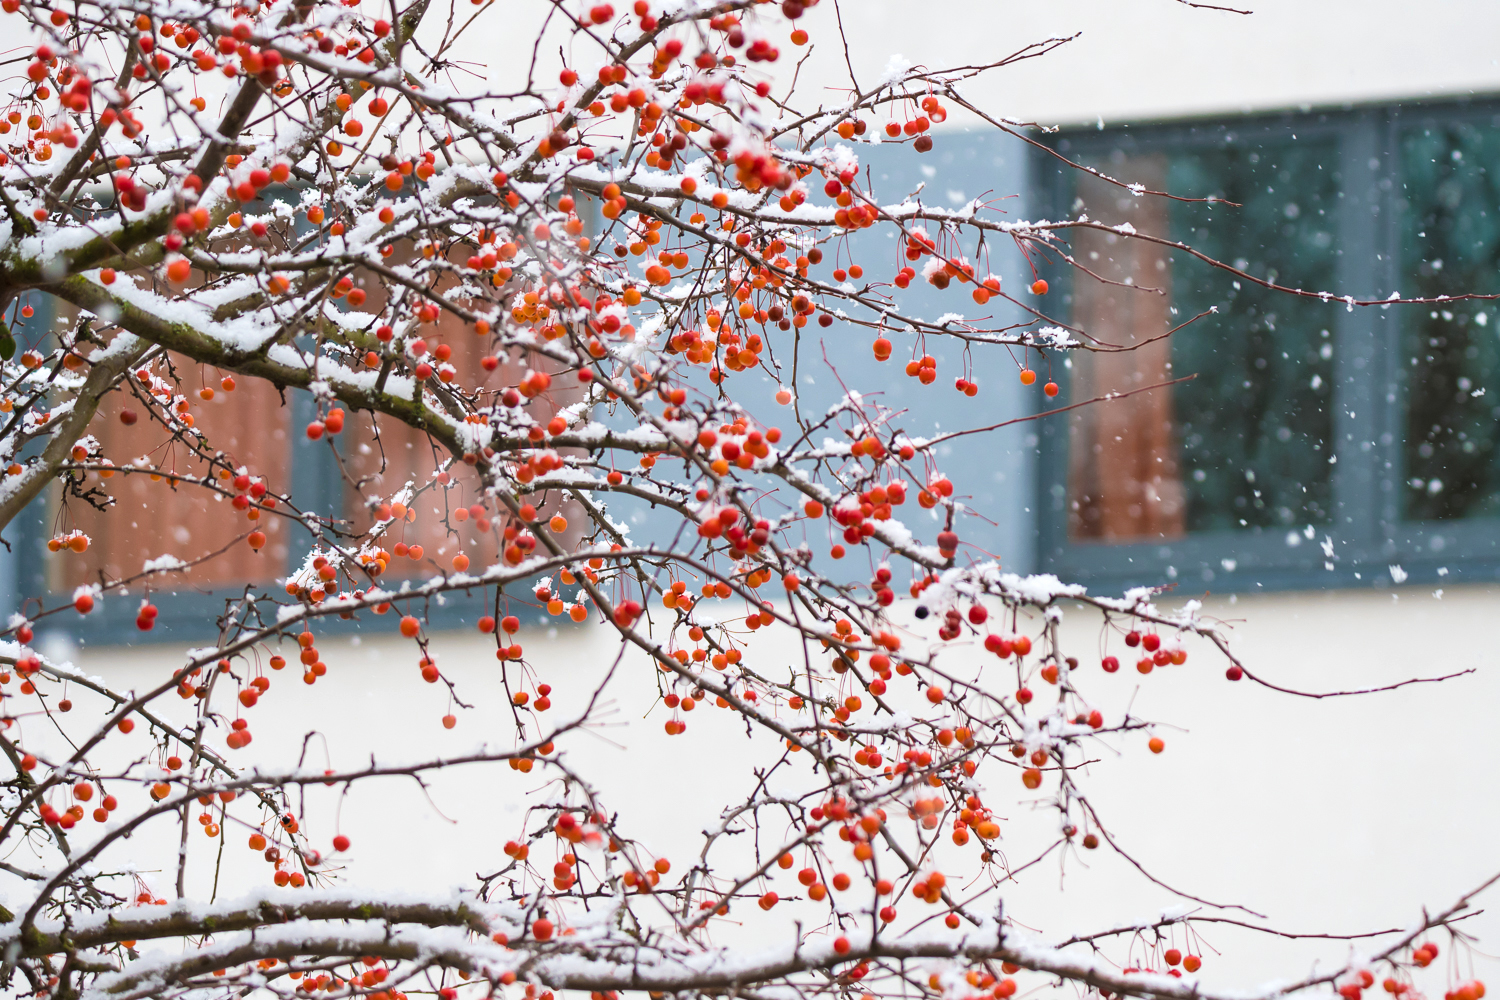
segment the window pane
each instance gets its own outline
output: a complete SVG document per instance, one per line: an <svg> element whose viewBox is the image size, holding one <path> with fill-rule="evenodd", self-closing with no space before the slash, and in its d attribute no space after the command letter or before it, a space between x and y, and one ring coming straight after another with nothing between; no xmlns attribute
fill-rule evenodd
<svg viewBox="0 0 1500 1000"><path fill-rule="evenodd" d="M77 529L91 536L92 542L84 553L62 552L49 557L48 582L54 591L69 591L80 584L139 575L145 562L168 554L188 562L216 553L229 539L260 526L269 541L258 553L242 542L182 573L150 580L152 587L205 589L269 583L285 575L290 527L282 517L265 515L254 524L225 502L217 502L201 488L143 474L115 472L106 479L91 471L80 486L80 493L96 487L115 498L113 506L102 512L74 495L52 516L51 531L60 534ZM275 388L258 380L241 378L234 392L217 391L212 401L200 401L191 382L195 423L208 450L221 450L281 491L289 488L289 414ZM147 456L155 465L184 475L202 477L209 469L179 444L163 445L165 435L160 425L144 418L129 428L118 420L121 409L144 410L139 401L115 391L105 398L89 430L103 445L103 453L121 465L134 456ZM219 386L218 372L204 368L202 385ZM174 356L178 372L195 372L199 366Z"/></svg>
<svg viewBox="0 0 1500 1000"><path fill-rule="evenodd" d="M378 523L370 502L390 500L408 485L423 490L408 502L407 522L388 525L381 544L396 557L387 570L388 580L425 579L450 569L457 554L468 556L473 571L501 560L505 550L502 531L511 518L501 505L484 495L479 477L467 465L451 464L451 456L425 433L388 416L377 417L375 428L363 413L339 439L344 515L353 530L366 533ZM490 344L449 315L424 334L429 345L446 344L452 351L448 361L461 372L477 371ZM565 491L534 490L524 496L546 518L561 512L570 524L564 539L569 546L579 541L582 511ZM490 385L515 385L527 374L528 366L507 355L489 381ZM559 376L546 397L559 408L579 401L576 378ZM447 489L434 489L433 476L444 467L450 468L451 484ZM484 508L482 518L457 512L478 503Z"/></svg>
<svg viewBox="0 0 1500 1000"><path fill-rule="evenodd" d="M476 477L468 467L458 466L453 473L453 487L446 491L433 488L433 475L447 464L448 453L422 432L390 417L377 417L378 437L364 415L339 443L344 452L343 468L348 477L343 492L345 515L353 529L364 533L376 525L375 512L366 506L366 498L388 499L397 495L404 486L427 487L407 503L409 523L390 525L382 538L384 547L400 555L388 569L389 579L425 579L450 568L454 556L462 551L476 568L491 564L500 554L490 522L497 508L492 499L486 505L486 517L457 521L455 511L484 500Z"/></svg>
<svg viewBox="0 0 1500 1000"><path fill-rule="evenodd" d="M408 523L389 525L381 544L398 556L388 569L389 579L425 579L451 568L455 556L463 552L476 570L499 559L498 534L491 523L498 509L493 499L486 502L474 471L460 464L452 469L453 484L448 490L433 489L433 476L451 461L451 456L423 432L390 417L377 417L379 434L363 414L338 443L343 459L345 515L354 531L367 532L377 523L367 501L392 499L407 485L424 490L408 502ZM447 314L424 337L435 348L440 342L451 348L450 363L461 372L477 372L488 343ZM507 361L495 381L513 384L525 373ZM456 513L478 502L484 502L485 515L482 519Z"/></svg>
<svg viewBox="0 0 1500 1000"><path fill-rule="evenodd" d="M1183 494L1170 391L1161 390L1075 410L1070 421L1069 508L1071 537L1122 541L1181 537L1185 530ZM1170 327L1173 275L1167 248L1105 232L1081 229L1073 235L1075 257L1103 280L1075 275L1073 322L1091 336L1111 344L1137 348L1126 352L1074 354L1070 395L1076 401L1165 381L1171 377L1171 344L1159 336ZM1163 236L1170 228L1167 203L1163 199L1140 197L1089 176L1078 181L1079 210L1112 226L1129 224L1139 232ZM1162 156L1138 156L1100 166L1158 190L1166 182L1167 160ZM1144 288L1163 288L1160 295Z"/></svg>
<svg viewBox="0 0 1500 1000"><path fill-rule="evenodd" d="M1405 312L1402 362L1407 387L1404 516L1416 520L1494 516L1500 513L1500 455L1496 446L1500 430L1500 342L1500 325L1493 325L1494 302L1456 302L1446 308ZM1500 178L1500 127L1446 123L1407 131L1401 141L1404 202L1401 206L1403 295L1435 296L1445 294L1500 291Z"/></svg>
<svg viewBox="0 0 1500 1000"><path fill-rule="evenodd" d="M1161 289L1164 294L1111 285L1081 274L1074 278L1074 318L1089 334L1115 345L1142 344L1202 311L1219 310L1170 337L1126 353L1091 354L1074 362L1074 400L1196 373L1190 383L1076 411L1071 427L1070 536L1076 539L1159 540L1210 530L1245 530L1327 524L1331 512L1332 366L1331 306L1261 289L1185 255L1106 233L1091 232L1074 237L1078 260L1105 280ZM1243 270L1311 289L1335 286L1334 222L1338 180L1335 143L1292 140L1290 135L1270 141L1132 155L1119 152L1096 165L1116 177L1191 197L1218 196L1243 207L1178 202L1135 195L1091 177L1078 181L1079 208L1092 219L1182 241Z"/></svg>

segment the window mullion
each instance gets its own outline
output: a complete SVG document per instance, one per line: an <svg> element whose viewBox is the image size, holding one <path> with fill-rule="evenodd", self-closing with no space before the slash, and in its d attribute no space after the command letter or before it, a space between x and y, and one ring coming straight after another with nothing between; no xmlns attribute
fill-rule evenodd
<svg viewBox="0 0 1500 1000"><path fill-rule="evenodd" d="M1395 307L1381 311L1375 319L1377 358L1370 375L1373 409L1380 416L1379 435L1375 452L1379 508L1376 540L1384 557L1396 557L1400 524L1402 517L1403 446L1406 435L1400 359L1403 321L1412 307ZM1398 124L1399 108L1391 108L1380 116L1379 129L1382 184L1378 195L1380 208L1376 266L1378 285L1385 294L1395 290L1410 295L1413 290L1402 287L1407 277L1402 271L1398 206L1402 200L1400 150Z"/></svg>
<svg viewBox="0 0 1500 1000"><path fill-rule="evenodd" d="M1332 317L1335 344L1333 401L1336 468L1334 472L1335 519L1332 534L1336 556L1345 568L1374 557L1378 548L1381 498L1379 478L1381 420L1375 392L1380 364L1383 310L1335 305ZM1343 131L1340 144L1341 194L1337 292L1366 299L1379 294L1380 275L1375 257L1379 250L1383 209L1379 186L1385 171L1381 150L1380 118L1369 112L1352 117Z"/></svg>
<svg viewBox="0 0 1500 1000"><path fill-rule="evenodd" d="M293 500L301 511L323 518L341 518L344 514L341 476L327 440L310 441L305 432L307 425L318 417L317 402L311 393L298 390L292 392L292 424L290 431L292 454L291 471ZM296 572L313 546L313 536L300 526L292 530L288 542L287 573Z"/></svg>

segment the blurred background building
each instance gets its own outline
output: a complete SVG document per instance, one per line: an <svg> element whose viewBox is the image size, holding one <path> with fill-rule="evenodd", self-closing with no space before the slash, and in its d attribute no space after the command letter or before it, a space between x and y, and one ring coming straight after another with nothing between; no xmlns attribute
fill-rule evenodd
<svg viewBox="0 0 1500 1000"><path fill-rule="evenodd" d="M804 348L797 393L804 410L836 402L846 386L877 391L914 436L1028 415L1050 406L1190 375L1194 381L1010 428L945 448L939 459L976 515L959 526L976 557L991 553L1015 570L1052 572L1099 587L1169 583L1185 594L1489 583L1500 567L1500 337L1494 303L1351 308L1331 299L1500 292L1500 182L1490 173L1500 152L1500 66L1486 42L1500 9L1478 3L1266 3L1248 15L1165 0L1127 6L1084 2L972 5L936 0L914 15L905 3L825 1L807 13L813 44L796 77L800 102L842 103L895 67L977 67L1028 54L962 82L964 99L1032 139L1031 145L954 106L925 156L903 143L856 144L878 198L956 208L980 200L1008 220L1086 216L1181 241L1246 272L1332 298L1270 292L1181 252L1090 230L1064 231L1062 247L1098 279L1069 268L1056 252L1024 255L1002 238L963 251L1002 277L1008 294L1111 345L1153 341L1140 351L1069 356L981 348L894 332L897 356L934 354L940 379L929 387L871 359L861 331L836 325ZM222 423L238 453L318 508L363 517L350 484L373 474L384 488L419 473L434 458L410 431L347 442L344 469L290 428L302 423L253 386L208 405L207 427ZM0 592L66 591L104 567L114 574L167 550L188 558L217 530L210 503L133 476L110 518L130 521L131 533L101 532L89 554L48 558L39 547L57 526L55 508L40 507L0 566ZM211 563L199 584L274 583L304 544L275 527L263 556ZM1019 323L1034 318L1000 301L978 310L959 286L942 293L918 280L899 302L913 316L986 313ZM879 270L899 255L888 226L865 232L830 252ZM484 47L478 32L458 61L501 87L530 69ZM1065 165L1062 156L1128 183L1214 203L1141 196ZM1023 363L1054 377L1064 391L1054 402L1016 382ZM768 400L788 374L762 376L766 422L782 416ZM114 451L149 433L105 423ZM641 538L654 536L651 512L622 506ZM960 374L982 387L972 399L950 388ZM133 617L90 623L102 639ZM1053 285L1045 299L1026 291L1038 274ZM429 554L445 551L442 538L421 536ZM1168 340L1160 334L1206 312ZM454 338L462 362L473 345ZM790 57L776 69L789 85Z"/></svg>

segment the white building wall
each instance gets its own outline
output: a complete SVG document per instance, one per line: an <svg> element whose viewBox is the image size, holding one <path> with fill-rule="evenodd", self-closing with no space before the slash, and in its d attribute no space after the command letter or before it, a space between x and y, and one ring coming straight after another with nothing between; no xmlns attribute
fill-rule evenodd
<svg viewBox="0 0 1500 1000"><path fill-rule="evenodd" d="M841 11L856 75L862 85L878 77L892 52L931 68L990 63L1035 42L1078 35L1051 55L988 73L965 87L976 103L995 115L1049 124L1106 123L1193 115L1490 92L1500 89L1500 62L1493 41L1500 29L1500 6L1483 0L1438 0L1426 3L1385 0L1233 0L1225 5L1253 10L1250 16L1197 8L1171 0L1047 0L1043 2L943 0L844 0ZM813 40L821 50L802 71L810 90L849 86L832 0L825 0L811 12Z"/></svg>
<svg viewBox="0 0 1500 1000"><path fill-rule="evenodd" d="M1491 717L1500 694L1492 621L1499 590L1474 588L1441 596L1408 587L1387 593L1280 594L1209 600L1204 614L1230 623L1236 653L1267 681L1308 691L1345 690L1475 667L1463 679L1353 699L1311 700L1224 679L1225 662L1203 643L1188 641L1189 662L1142 677L1128 668L1110 677L1099 670L1100 619L1086 610L1067 611L1062 641L1083 660L1076 686L1112 720L1125 713L1157 723L1168 749L1153 757L1141 732L1096 743L1080 784L1121 846L1163 882L1214 902L1250 907L1282 930L1349 933L1405 926L1422 911L1443 908L1500 868L1493 842L1500 802L1493 789L1500 734ZM269 768L303 766L355 768L375 753L383 763L412 762L489 746L510 746L514 735L489 642L474 633L438 635L432 649L464 699L480 705L449 732L438 721L450 708L443 686L420 681L415 645L395 637L395 621L382 620L360 639L319 641L330 672L311 689L285 671L249 717L256 740L235 759ZM706 706L687 716L688 734L666 738L651 663L629 656L616 673L594 727L562 739L560 749L646 849L686 867L720 806L754 779L749 766L780 751L775 741ZM299 806L317 842L327 843L337 827L354 839L343 876L355 887L421 893L468 885L502 865L501 845L524 829L527 808L558 800L558 785L499 766L466 766L443 773L362 783L345 797L313 785ZM1150 884L1118 857L1104 849L1046 860L1003 889L1008 913L1047 940L1147 919L1184 902ZM1345 942L1291 942L1209 925L1202 931L1206 986L1247 989L1347 957ZM549 632L528 626L518 637L555 690L549 723L574 717L616 654L613 636L600 626ZM1053 814L1036 812L1015 771L991 762L978 775L1002 823L1001 849L1011 865L1023 864L1056 836ZM127 689L159 682L177 660L174 646L86 652L80 665ZM174 872L148 873L175 852L175 826L158 819L99 864L141 863L157 891L169 896ZM231 826L218 896L228 898L267 882L271 869L244 847L248 831ZM746 654L767 671L803 658L785 633L768 629L752 641ZM214 844L194 832L188 878L205 895L216 875ZM960 646L950 652L1003 686L1000 664L984 652ZM1500 935L1500 916L1485 914L1464 925L1487 942ZM1475 974L1496 980L1500 962L1472 955ZM1426 993L1441 995L1441 972L1435 969ZM1039 708L1050 701L1050 689L1037 681ZM88 696L75 692L76 712L88 711ZM132 752L147 749L140 732Z"/></svg>

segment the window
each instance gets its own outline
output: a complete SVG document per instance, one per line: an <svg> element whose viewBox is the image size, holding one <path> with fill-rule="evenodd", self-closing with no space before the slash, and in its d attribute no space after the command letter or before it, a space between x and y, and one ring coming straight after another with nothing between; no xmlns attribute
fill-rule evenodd
<svg viewBox="0 0 1500 1000"><path fill-rule="evenodd" d="M1500 562L1500 330L1493 302L1350 308L1340 302L1268 291L1179 252L1097 229L1069 231L1067 250L1090 274L1054 262L1063 303L1056 316L1115 348L1051 359L1066 368L1065 402L1193 375L1193 379L1043 422L1041 561L1046 568L1102 585L1172 582L1221 590L1390 583L1394 579L1494 579ZM1034 163L1043 216L1074 215L1180 241L1251 274L1301 288L1372 299L1500 291L1500 108L1457 103L1061 134L1056 150L1123 182L1217 203L1143 196L1040 156ZM1206 315L1164 340L1166 331L1207 311Z"/></svg>
<svg viewBox="0 0 1500 1000"><path fill-rule="evenodd" d="M83 643L151 642L174 636L212 639L228 603L247 586L272 590L307 557L312 539L303 526L278 515L262 515L253 526L227 502L209 497L200 487L138 473L90 471L66 499L55 486L19 517L11 538L20 541L16 587L20 599L43 594L49 609L64 604L78 585L139 575L146 561L171 556L201 565L146 581L151 592L172 591L150 633L139 632L134 622L142 590L109 596L86 618L69 614L40 623ZM407 483L430 484L439 463L447 458L423 433L387 417L378 418L379 435L371 432L367 413L360 413L339 436L311 442L302 431L315 414L312 397L302 390L279 391L257 379L241 378L232 393L220 388L221 373L174 357L173 366L189 396L190 411L210 453L221 450L279 492L289 493L300 511L341 519L344 527L362 533L374 523L363 498L393 495ZM498 519L457 513L480 500L474 476L459 465L447 491L427 489L409 503L410 523L392 524L386 544L397 556L380 583L394 590L405 580L425 580L448 568L460 549L479 567L499 558ZM179 444L167 444L160 426L145 419L145 404L119 390L106 397L90 429L111 460L121 465L140 455L160 469L202 477L208 464ZM452 363L471 372L479 367L487 344L463 324L445 316L426 338L452 347ZM479 592L446 594L425 609L436 627L458 627L485 613ZM31 339L57 322L52 301L39 296ZM85 551L50 551L48 541L80 531L91 537ZM530 496L541 511L575 513L555 490ZM495 384L514 384L525 370L518 360L506 359L494 375ZM257 553L235 538L256 526L267 532L267 544ZM137 423L125 426L118 417L126 407L137 412ZM558 406L573 401L566 386L554 395ZM95 501L114 503L100 511L81 495L93 491ZM201 399L199 387L216 388L212 399Z"/></svg>
<svg viewBox="0 0 1500 1000"><path fill-rule="evenodd" d="M81 643L155 641L170 636L212 637L227 601L247 587L273 588L310 548L307 533L284 517L264 514L253 524L224 499L216 500L199 486L173 481L170 475L94 471L79 474L67 497L55 484L18 517L10 535L20 554L16 585L18 599L42 595L48 607L58 607L79 585L138 576L147 561L169 556L194 564L187 571L154 577L129 593L109 595L91 615L42 620L40 630L55 628ZM238 379L233 392L222 389L220 372L174 357L170 361L191 401L191 413L209 454L222 450L237 464L294 495L305 508L322 511L331 462L302 435L292 433L310 419L311 401L304 392L288 392L286 406L276 388L256 380ZM179 442L167 442L160 426L145 418L146 404L123 389L106 395L90 428L108 458L122 466L138 458L162 470L198 479L208 472L209 463ZM164 603L152 633L141 633L135 626L136 609L146 589L178 595ZM53 550L48 542L76 532L90 537L85 551ZM266 532L268 543L258 552L234 541L256 527ZM37 318L52 321L56 303L41 299ZM119 420L124 409L137 414L130 426ZM201 399L199 388L213 388L212 399ZM34 614L35 604L19 610Z"/></svg>
<svg viewBox="0 0 1500 1000"><path fill-rule="evenodd" d="M212 500L201 488L139 474L111 473L106 479L96 472L84 477L83 490L96 486L114 497L114 505L102 511L76 498L68 504L66 516L58 509L57 531L83 531L92 541L86 552L55 555L47 564L49 590L66 593L103 575L113 580L141 573L144 562L169 553L185 560L208 553L250 527L242 514ZM273 482L286 482L290 452L288 447L289 419L273 387L259 382L238 385L233 393L218 389L218 373L205 373L204 385L216 387L214 398L199 406L194 416L207 441ZM198 479L207 474L208 464L179 445L162 446L162 428L143 421L127 427L118 420L121 410L144 411L142 404L117 392L107 397L90 430L117 464L136 456L149 456L164 468ZM206 588L247 583L265 586L286 573L289 531L282 518L262 518L268 541L262 554L240 545L197 568L190 576L195 585ZM185 372L197 367L175 358L176 369Z"/></svg>
<svg viewBox="0 0 1500 1000"><path fill-rule="evenodd" d="M1500 325L1490 326L1495 305L1481 300L1415 312L1407 323L1402 353L1408 362L1402 369L1408 397L1403 455L1407 475L1401 495L1403 517L1415 521L1492 518L1500 515L1500 385ZM1428 119L1402 129L1399 148L1402 183L1399 205L1403 270L1412 282L1411 292L1425 297L1466 292L1500 292L1500 128L1479 121Z"/></svg>
<svg viewBox="0 0 1500 1000"><path fill-rule="evenodd" d="M344 517L355 530L366 531L374 525L374 512L364 506L365 497L394 495L407 484L427 484L450 456L424 433L393 418L381 416L374 421L375 433L366 413L357 422L351 420L339 473ZM429 490L411 501L408 523L392 527L390 544L421 545L421 558L398 558L389 571L394 579L431 577L434 571L429 559L446 568L459 545L471 558L475 568L489 565L501 556L489 517L459 520L454 515L459 507L468 507L480 499L473 489L474 477L455 474L459 486L448 493L445 504L443 495ZM446 341L453 350L449 361L462 371L473 371L479 367L487 342L459 328ZM508 384L520 381L525 369L506 363L496 378Z"/></svg>

